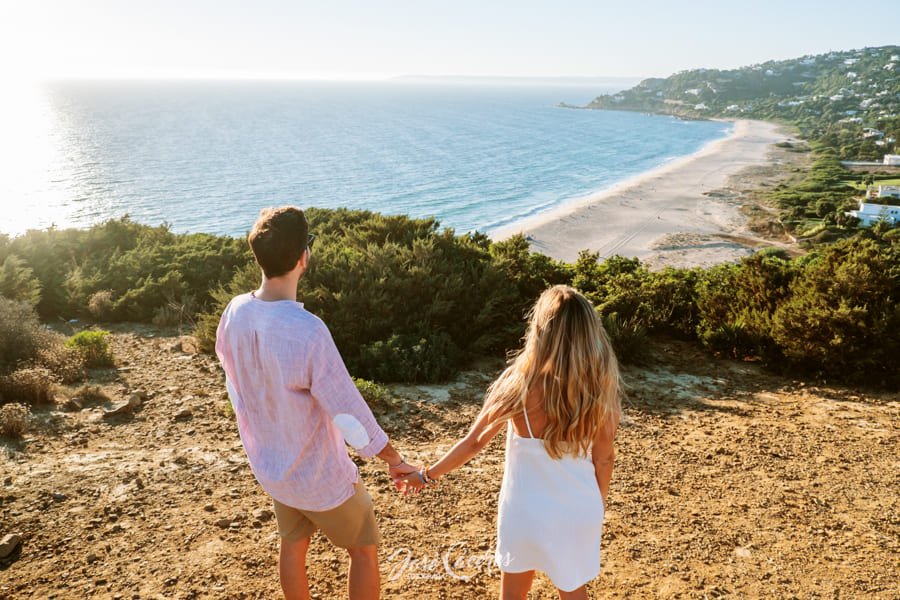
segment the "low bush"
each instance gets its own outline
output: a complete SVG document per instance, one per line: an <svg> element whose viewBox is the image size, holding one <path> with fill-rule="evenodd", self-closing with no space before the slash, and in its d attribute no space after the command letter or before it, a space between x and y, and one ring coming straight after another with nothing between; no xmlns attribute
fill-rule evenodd
<svg viewBox="0 0 900 600"><path fill-rule="evenodd" d="M61 383L66 384L76 383L83 380L86 376L85 367L85 358L79 350L65 345L63 336L56 336L53 344L39 349L33 362L36 366L45 367L55 375Z"/></svg>
<svg viewBox="0 0 900 600"><path fill-rule="evenodd" d="M615 313L601 316L602 323L612 344L618 360L626 364L643 364L647 362L650 352L650 345L646 329L633 321L624 321Z"/></svg>
<svg viewBox="0 0 900 600"><path fill-rule="evenodd" d="M0 406L0 436L4 436L10 438L20 438L27 431L29 416L29 410L25 405L17 403L11 403Z"/></svg>
<svg viewBox="0 0 900 600"><path fill-rule="evenodd" d="M405 336L395 334L386 339L363 345L351 365L353 372L382 382L423 382L444 381L456 372L460 357L458 350L449 335L439 333L427 337Z"/></svg>
<svg viewBox="0 0 900 600"><path fill-rule="evenodd" d="M101 321L110 319L113 313L114 301L114 296L112 290L99 290L91 295L88 304L88 311L92 317Z"/></svg>
<svg viewBox="0 0 900 600"><path fill-rule="evenodd" d="M114 366L114 358L108 341L109 332L101 330L91 330L77 333L66 341L66 346L77 350L83 357L85 366L89 368L101 368Z"/></svg>
<svg viewBox="0 0 900 600"><path fill-rule="evenodd" d="M363 398L370 407L377 412L390 408L395 404L395 400L392 394L385 386L369 380L354 377L353 381Z"/></svg>
<svg viewBox="0 0 900 600"><path fill-rule="evenodd" d="M24 302L13 300L0 296L0 374L12 371L19 366L28 363L33 363L41 351L48 351L61 345L61 336L51 331L41 324L33 308Z"/></svg>
<svg viewBox="0 0 900 600"><path fill-rule="evenodd" d="M15 402L31 406L36 406L54 403L53 386L57 379L48 369L41 367L25 367L0 377L0 395L5 403Z"/></svg>

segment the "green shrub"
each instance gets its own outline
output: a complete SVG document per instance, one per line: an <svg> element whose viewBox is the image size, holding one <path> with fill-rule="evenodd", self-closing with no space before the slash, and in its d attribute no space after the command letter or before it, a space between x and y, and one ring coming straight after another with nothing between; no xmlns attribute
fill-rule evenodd
<svg viewBox="0 0 900 600"><path fill-rule="evenodd" d="M383 385L365 379L353 377L353 380L358 390L367 403L379 403L386 402L391 396L389 390Z"/></svg>
<svg viewBox="0 0 900 600"><path fill-rule="evenodd" d="M67 340L66 346L77 350L84 358L85 366L89 368L101 368L114 366L114 360L108 338L110 332L101 330L92 330L79 332Z"/></svg>
<svg viewBox="0 0 900 600"><path fill-rule="evenodd" d="M0 265L0 295L12 300L24 302L33 307L39 303L41 296L41 284L35 277L32 269L27 266L24 260L14 255L8 255Z"/></svg>
<svg viewBox="0 0 900 600"><path fill-rule="evenodd" d="M629 328L639 329L645 332L661 332L674 333L683 337L693 337L697 321L695 287L700 271L668 268L654 274L637 259L614 256L602 262L598 262L598 253L582 252L574 266L574 276L572 285L581 291L591 300L602 315L616 314L620 323Z"/></svg>
<svg viewBox="0 0 900 600"><path fill-rule="evenodd" d="M698 338L715 352L733 356L747 356L756 355L775 362L780 356L780 351L772 337L772 316L777 307L789 296L789 285L797 273L796 267L778 253L765 252L756 254L744 259L738 264L717 265L706 270L697 283Z"/></svg>
<svg viewBox="0 0 900 600"><path fill-rule="evenodd" d="M900 351L900 246L883 240L855 237L824 248L809 258L802 272L790 285L790 297L778 306L772 317L772 337L791 364L833 379L883 385L894 387L900 385L900 373L895 364Z"/></svg>
<svg viewBox="0 0 900 600"><path fill-rule="evenodd" d="M196 311L205 308L212 300L210 293L229 279L235 269L248 261L249 250L244 240L207 234L174 234L166 226L154 227L135 223L126 217L84 229L31 231L8 242L8 251L24 260L33 271L43 290L38 307L39 312L46 317L69 317L90 311L91 301L98 292L109 292L108 300L113 304L104 306L109 313L97 318L150 322L157 308L190 295L196 296Z"/></svg>
<svg viewBox="0 0 900 600"><path fill-rule="evenodd" d="M523 331L522 312L533 299L523 300L516 283L508 278L512 252L501 252L502 258L492 256L490 241L480 234L457 236L450 230L438 231L436 221L385 216L363 211L324 211L311 209L307 212L312 230L319 236L309 270L300 283L299 299L327 324L351 373L382 381L422 381L450 377L470 355L503 351L516 344ZM253 262L236 271L228 284L212 292L217 307L200 315L196 334L206 350L212 347L221 310L234 295L245 293L259 286L260 272ZM544 265L553 278L554 265ZM521 283L525 287L536 287L535 283Z"/></svg>
<svg viewBox="0 0 900 600"><path fill-rule="evenodd" d="M643 364L647 362L650 352L649 342L646 329L632 321L623 321L615 312L601 317L602 323L612 344L619 362L629 364Z"/></svg>
<svg viewBox="0 0 900 600"><path fill-rule="evenodd" d="M386 340L373 342L362 346L359 354L352 363L353 371L365 377L387 382L424 382L445 380L455 373L460 357L460 352L448 335L439 333L425 338L417 338L412 336L392 335Z"/></svg>
<svg viewBox="0 0 900 600"><path fill-rule="evenodd" d="M26 406L18 403L10 403L0 406L0 436L12 438L20 438L27 430L29 415L29 411Z"/></svg>
<svg viewBox="0 0 900 600"><path fill-rule="evenodd" d="M716 354L733 358L743 358L755 355L758 351L758 340L748 333L747 328L742 320L723 322L713 328L704 329L700 339L705 346Z"/></svg>
<svg viewBox="0 0 900 600"><path fill-rule="evenodd" d="M396 406L397 401L386 387L372 381L360 378L354 378L353 380L357 388L364 399L371 408L379 414Z"/></svg>

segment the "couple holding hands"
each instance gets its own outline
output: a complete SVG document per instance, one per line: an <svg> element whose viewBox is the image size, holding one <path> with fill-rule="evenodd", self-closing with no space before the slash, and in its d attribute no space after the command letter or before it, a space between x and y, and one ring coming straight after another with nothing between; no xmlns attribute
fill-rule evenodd
<svg viewBox="0 0 900 600"><path fill-rule="evenodd" d="M301 209L288 207L263 209L248 238L263 275L260 288L232 299L222 315L217 331L216 352L224 369L242 443L256 479L273 500L281 542L279 568L281 585L287 600L309 598L305 559L312 535L317 529L350 554L349 597L354 600L379 598L380 580L377 549L381 539L371 500L345 447L350 444L361 457L383 459L397 488L407 492L431 485L475 456L505 427L506 431L506 460L499 501L495 560L501 572L501 598L526 599L535 571L544 571L565 599L587 598L586 584L599 574L601 534L614 457L613 442L619 422L621 383L615 354L592 306L584 296L567 286L551 286L539 298L531 311L524 345L488 389L484 405L468 434L430 467L408 465L387 438L355 386L325 324L296 301L298 282L308 268L313 238Z"/></svg>

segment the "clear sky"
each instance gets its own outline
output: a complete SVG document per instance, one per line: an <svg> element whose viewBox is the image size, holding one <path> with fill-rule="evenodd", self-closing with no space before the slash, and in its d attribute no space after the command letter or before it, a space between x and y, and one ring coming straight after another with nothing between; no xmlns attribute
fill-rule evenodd
<svg viewBox="0 0 900 600"><path fill-rule="evenodd" d="M61 77L175 76L379 78L407 74L436 75L574 76L664 76L679 70L698 67L728 68L775 59L867 46L900 44L900 0L833 1L829 0L616 0L514 0L40 0L3 0L0 4L0 53L4 76L34 80Z"/></svg>

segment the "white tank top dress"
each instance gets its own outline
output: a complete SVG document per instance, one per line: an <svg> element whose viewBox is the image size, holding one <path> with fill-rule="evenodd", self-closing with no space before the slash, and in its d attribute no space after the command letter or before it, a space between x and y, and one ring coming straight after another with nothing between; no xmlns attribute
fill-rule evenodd
<svg viewBox="0 0 900 600"><path fill-rule="evenodd" d="M604 510L602 498L590 455L580 456L566 455L560 459L554 459L545 451L543 439L534 438L526 410L524 415L529 437L525 438L513 432L512 421L508 423L505 469L499 497L498 536L495 560L501 572L518 573L534 570L543 571L559 590L573 591L595 578L601 572L600 551Z"/></svg>

